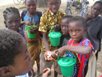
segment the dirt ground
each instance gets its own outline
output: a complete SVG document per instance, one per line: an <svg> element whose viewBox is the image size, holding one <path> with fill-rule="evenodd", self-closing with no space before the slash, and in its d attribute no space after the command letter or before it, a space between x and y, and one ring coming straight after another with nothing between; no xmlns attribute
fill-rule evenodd
<svg viewBox="0 0 102 77"><path fill-rule="evenodd" d="M14 7L17 7L20 11L20 12L24 9L25 9L23 5L17 5L11 4L13 5L0 6L0 29L1 29L5 28L4 24L3 13L4 9L8 7L12 7L10 6ZM101 61L102 57L102 49L99 53L97 64L97 77L100 77L98 76L102 75L102 64L101 66L102 62L102 59ZM61 10L64 11L65 9L65 5L67 4L62 4L61 6ZM38 10L43 11L44 9L45 8L41 8L39 9L38 7ZM60 77L59 75L58 77ZM64 9L63 10L63 8L64 8ZM101 45L101 47L102 47L102 46Z"/></svg>

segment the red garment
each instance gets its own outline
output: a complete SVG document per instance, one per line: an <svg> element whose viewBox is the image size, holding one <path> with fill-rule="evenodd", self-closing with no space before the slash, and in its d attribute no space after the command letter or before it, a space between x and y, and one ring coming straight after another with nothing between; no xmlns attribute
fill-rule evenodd
<svg viewBox="0 0 102 77"><path fill-rule="evenodd" d="M82 54L78 53L77 55L79 62L78 76L76 77L84 77L84 69L88 60L90 56L91 52L88 54ZM76 44L73 39L71 39L68 41L68 45L75 46L82 46L91 47L89 48L93 49L93 47L89 39L86 38L84 39L80 42Z"/></svg>

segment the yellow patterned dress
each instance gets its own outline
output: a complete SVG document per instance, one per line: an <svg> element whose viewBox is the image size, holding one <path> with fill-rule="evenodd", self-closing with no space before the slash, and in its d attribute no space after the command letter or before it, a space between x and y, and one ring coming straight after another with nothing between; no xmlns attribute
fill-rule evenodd
<svg viewBox="0 0 102 77"><path fill-rule="evenodd" d="M46 10L42 16L40 20L40 22L39 31L43 33L47 33L48 34L52 27L53 27L57 24L59 24L60 26L62 18L65 14L59 11L55 14L53 14L50 10ZM44 55L45 49L45 47L43 41L42 42L41 50L40 59L40 66L41 64L40 69L40 73L44 68L49 67L50 69L53 63L51 62L49 62L45 61ZM51 46L49 42L49 46L50 50L53 50L57 48ZM49 41L49 40L48 39L48 41Z"/></svg>
<svg viewBox="0 0 102 77"><path fill-rule="evenodd" d="M59 24L60 26L62 18L65 15L63 12L59 11L56 14L53 14L50 10L46 10L42 16L40 20L40 26L39 26L39 30L40 32L46 32L48 34L51 28L54 27L56 24ZM44 45L42 45L41 50L42 52L44 52L44 49L45 48ZM52 49L52 47L51 46L49 46ZM43 43L42 44L43 44ZM50 44L49 44L50 45Z"/></svg>

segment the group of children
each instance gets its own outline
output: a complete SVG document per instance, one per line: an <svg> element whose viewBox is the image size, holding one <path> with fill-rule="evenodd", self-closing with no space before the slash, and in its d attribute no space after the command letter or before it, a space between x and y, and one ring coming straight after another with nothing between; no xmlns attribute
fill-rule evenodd
<svg viewBox="0 0 102 77"><path fill-rule="evenodd" d="M51 71L53 63L55 68L54 76L57 77L57 74L61 74L59 70L58 65L55 61L55 57L60 56L58 55L62 56L65 54L67 54L66 51L70 51L77 56L77 66L76 64L77 69L75 75L74 73L73 77L85 77L86 72L87 68L88 60L92 52L94 52L96 50L100 50L102 34L102 16L99 16L102 11L102 2L100 1L95 2L93 6L91 8L91 12L85 18L78 16L66 16L63 12L59 11L59 8L61 4L61 0L47 0L48 9L42 14L41 12L37 11L36 12L37 0L25 0L25 4L27 9L23 11L21 15L20 14L17 8L11 7L6 9L3 13L4 17L4 21L6 29L4 30L0 30L0 52L1 50L0 57L0 77L13 77L17 76L19 77L26 74L28 77L32 77L34 70L33 66L36 60L38 68L38 69L37 73L39 77L39 72L42 73L42 77L48 77ZM58 47L55 47L51 46L49 41L48 34L52 28L54 28L62 33L60 44ZM34 25L38 28L33 30L30 30L31 33L35 33L37 34L36 38L32 39L28 38L27 33L25 29L26 26L31 26ZM50 52L51 54L50 58L49 56L48 58ZM30 52L30 56L29 54Z"/></svg>

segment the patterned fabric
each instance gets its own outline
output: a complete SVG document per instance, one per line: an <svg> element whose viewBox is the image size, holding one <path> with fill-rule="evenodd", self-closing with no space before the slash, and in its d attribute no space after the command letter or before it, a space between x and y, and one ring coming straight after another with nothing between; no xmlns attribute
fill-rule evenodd
<svg viewBox="0 0 102 77"><path fill-rule="evenodd" d="M40 22L39 31L43 32L47 32L47 34L48 34L51 28L54 27L55 24L60 24L61 22L61 20L64 15L65 14L59 11L54 15L50 10L48 10L46 11L45 12L42 16L40 20ZM41 51L44 52L45 52L45 48L43 44L43 40L42 42L42 44ZM54 50L58 47L51 47L50 42L49 43L49 48L52 50Z"/></svg>
<svg viewBox="0 0 102 77"><path fill-rule="evenodd" d="M79 64L77 65L79 65L78 70L79 68L78 72L78 76L76 77L84 77L84 71L85 67L87 64L87 62L90 56L91 52L88 54L77 54L78 59L79 61L78 60ZM74 44L74 40L70 39L68 42L68 45L77 46L82 46L91 47L89 48L93 49L93 47L90 41L91 40L89 40L86 38L84 39L79 43L78 44Z"/></svg>
<svg viewBox="0 0 102 77"><path fill-rule="evenodd" d="M36 34L37 34L36 38L32 39L30 39L27 37L27 33L25 31L25 36L27 43L27 48L31 56L32 62L37 61L35 62L39 63L39 59L40 51L40 46L41 42L40 35L37 31Z"/></svg>
<svg viewBox="0 0 102 77"><path fill-rule="evenodd" d="M59 11L55 14L54 14L49 10L45 11L45 12L42 16L40 20L40 22L39 31L44 32L48 32L52 27L53 26L56 24L60 24L61 22L61 20L64 15L65 14Z"/></svg>
<svg viewBox="0 0 102 77"><path fill-rule="evenodd" d="M39 31L34 32L36 33L36 38L32 39L30 39L27 37L27 33L26 32L28 31L25 31L25 36L27 43L27 47L32 59L32 63L33 62L36 60L38 65L39 61L40 49L41 40L40 37L41 39ZM30 16L28 11L27 11L23 18L24 21L29 21L34 24L38 27L39 27L39 24L41 15L37 14L41 12L36 12L34 16Z"/></svg>

